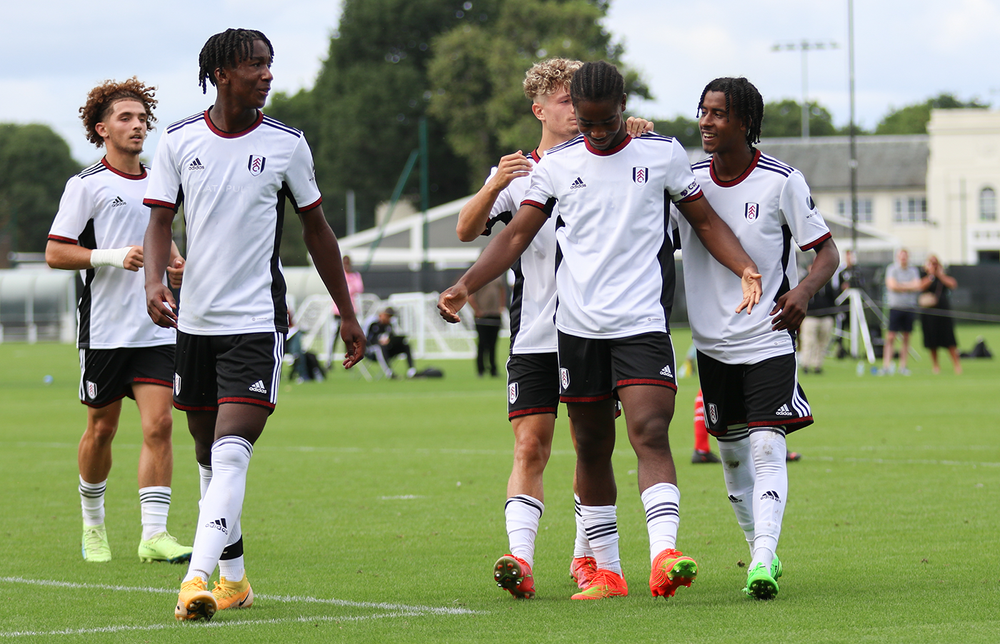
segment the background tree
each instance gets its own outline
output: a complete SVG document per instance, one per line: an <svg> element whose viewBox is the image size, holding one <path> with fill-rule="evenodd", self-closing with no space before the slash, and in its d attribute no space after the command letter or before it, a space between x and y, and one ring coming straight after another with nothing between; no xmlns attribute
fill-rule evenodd
<svg viewBox="0 0 1000 644"><path fill-rule="evenodd" d="M801 137L802 129L802 104L792 99L785 99L765 103L761 138L796 137ZM811 137L817 137L837 135L841 133L833 124L831 113L824 107L811 100L808 104L809 110L809 133Z"/></svg>
<svg viewBox="0 0 1000 644"><path fill-rule="evenodd" d="M943 93L922 103L916 104L893 110L880 121L875 130L875 134L926 134L932 109L988 108L988 104L981 104L976 99L966 102L962 101L947 93Z"/></svg>
<svg viewBox="0 0 1000 644"><path fill-rule="evenodd" d="M71 158L69 145L47 125L33 124L24 125L7 123L0 125L0 236L4 236L10 250L21 252L43 252L50 226L58 209L59 201L67 180L82 167Z"/></svg>
<svg viewBox="0 0 1000 644"><path fill-rule="evenodd" d="M446 139L452 150L466 162L467 190L475 190L480 187L490 168L503 155L518 149L528 151L538 142L540 127L521 88L525 72L536 61L550 57L568 57L586 61L603 59L618 65L626 75L626 91L631 95L649 98L648 90L635 73L621 67L622 48L600 24L608 9L608 2L597 0L505 0L488 21L459 24L432 42L433 56L429 66L432 88L429 113L444 124Z"/></svg>
<svg viewBox="0 0 1000 644"><path fill-rule="evenodd" d="M684 147L688 151L701 149L701 139L699 125L696 119L689 118L682 116L678 116L672 119L657 119L650 117L655 123L655 131L665 135L675 137Z"/></svg>
<svg viewBox="0 0 1000 644"><path fill-rule="evenodd" d="M431 44L436 36L461 25L482 25L492 20L498 0L463 1L459 0L345 0L338 30L332 36L328 55L313 89L292 96L276 95L268 111L272 116L305 131L315 157L318 183L324 196L324 210L338 235L346 232L346 195L349 188L355 191L358 230L373 226L376 204L388 200L411 151L418 147L418 122L426 116L431 90L426 68L432 55ZM430 193L431 206L466 195L466 167L445 142L445 127L432 117L428 121ZM418 185L415 174L408 187L416 192Z"/></svg>

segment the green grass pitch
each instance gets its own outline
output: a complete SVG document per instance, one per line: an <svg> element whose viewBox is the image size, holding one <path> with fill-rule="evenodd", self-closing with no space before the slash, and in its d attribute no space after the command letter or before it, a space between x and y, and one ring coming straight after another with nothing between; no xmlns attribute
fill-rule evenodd
<svg viewBox="0 0 1000 644"><path fill-rule="evenodd" d="M248 574L258 598L251 610L222 612L207 624L176 624L171 613L185 565L140 564L135 551L140 533L136 470L140 439L135 406L126 401L106 498L108 531L114 559L108 565L86 564L80 556L80 516L75 455L86 412L77 400L78 359L72 346L0 344L0 539L0 642L273 642L840 642L1000 642L1000 439L1000 360L967 360L964 375L932 375L924 350L910 377L858 377L853 361L828 360L825 374L800 376L818 423L789 438L789 447L805 456L789 466L790 494L779 551L785 568L777 600L761 603L741 595L749 554L726 497L719 465L690 465L695 378L682 379L671 434L682 496L679 547L699 562L698 581L666 602L648 595L648 540L635 480L635 460L620 420L615 458L623 567L632 592L625 598L595 602L570 602L575 586L567 574L574 532L571 481L575 460L562 408L552 457L546 473L546 507L536 545L536 600L516 601L492 583L492 562L508 550L502 511L512 447L502 379L476 379L472 361L436 362L444 379L370 382L337 368L324 383L282 384L278 404L251 461L243 523ZM175 461L170 531L190 544L197 518L198 475L183 415L175 413ZM1000 327L959 327L962 348L983 334L993 350L1000 348ZM675 332L675 350L682 357L691 341L684 329Z"/></svg>

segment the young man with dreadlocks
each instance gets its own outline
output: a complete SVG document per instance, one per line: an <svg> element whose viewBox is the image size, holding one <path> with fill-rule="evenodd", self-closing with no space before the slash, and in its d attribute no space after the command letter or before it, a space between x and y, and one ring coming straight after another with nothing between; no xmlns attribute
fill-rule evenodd
<svg viewBox="0 0 1000 644"><path fill-rule="evenodd" d="M688 308L703 393L708 431L717 437L729 498L753 554L744 592L761 600L777 596L782 567L775 555L787 496L786 434L813 423L810 407L797 380L794 334L804 318L810 298L830 279L840 263L837 248L801 172L753 148L759 140L764 103L757 89L744 78L719 78L706 85L699 104L699 124L703 148L711 157L692 166L704 194L760 268L763 286L762 302L771 303L742 316L734 314L726 303L739 294L725 270L712 258L695 228L682 218L679 223L683 254L685 287L691 301ZM817 251L807 276L799 281L791 240L803 250Z"/></svg>
<svg viewBox="0 0 1000 644"><path fill-rule="evenodd" d="M676 549L679 497L667 433L674 408L676 369L668 326L674 284L673 253L665 195L675 202L711 250L737 276L728 278L743 288L738 310L752 309L760 294L759 276L751 259L704 198L681 145L673 138L652 134L630 139L623 116L626 103L623 78L614 66L602 61L584 64L572 77L571 95L581 136L550 150L531 172L531 184L516 215L457 284L442 294L438 306L444 320L455 321L469 294L505 270L520 256L557 206L556 245L559 261L556 268L558 349L561 400L566 403L577 444L577 478L580 510L598 568L589 585L572 599L587 600L628 595L619 555L616 510L617 493L611 460L615 441L615 393L623 406L629 438L638 458L638 484L646 514L652 566L649 584L653 596L672 597L679 586L690 586L697 573L696 562Z"/></svg>
<svg viewBox="0 0 1000 644"><path fill-rule="evenodd" d="M529 598L535 595L533 572L535 541L544 507L543 474L550 455L559 398L558 381L557 335L554 319L556 304L555 271L555 216L551 216L532 241L529 249L514 263L514 294L511 310L511 338L508 362L508 415L515 438L514 460L504 508L510 551L494 563L493 576L498 585L518 598ZM472 241L481 235L489 235L497 223L509 223L528 190L530 169L552 148L579 135L569 89L572 76L583 63L555 57L535 64L527 72L522 87L543 132L537 148L526 156L520 151L502 157L481 190L460 210L456 232L462 241ZM597 569L578 510L576 514L577 531L570 573L581 589L586 588ZM641 119L629 118L627 125L632 136L654 129L652 123Z"/></svg>
<svg viewBox="0 0 1000 644"><path fill-rule="evenodd" d="M143 437L139 455L138 480L143 532L137 553L141 561L185 562L192 552L167 532L173 462L171 392L175 331L156 326L146 316L143 278L138 272L143 266L143 237L150 215L142 203L150 173L139 159L148 129L152 129L155 89L134 78L121 82L107 81L91 90L80 114L90 142L107 150L103 159L69 180L47 239L46 262L55 269L79 270L85 287L79 303L78 345L82 373L79 397L88 408L87 426L79 445L79 489L83 514L82 557L89 562L110 562L111 552L105 528L104 494L112 463L112 442L118 429L123 397L134 398L138 407ZM183 261L174 245L169 245L172 279L179 279Z"/></svg>
<svg viewBox="0 0 1000 644"><path fill-rule="evenodd" d="M302 133L262 114L270 88L273 47L260 31L232 29L210 37L200 53L200 82L204 92L210 82L218 92L213 107L167 127L156 153L158 167L144 199L152 211L146 237L146 301L149 314L159 326L177 326L178 343L174 383L174 406L186 412L202 476L203 495L190 567L184 578L175 611L177 620L210 619L218 609L249 607L254 595L245 574L240 523L252 450L275 406L288 317L285 305L285 287L278 258L286 197L302 220L304 241L326 286L339 307L342 321L341 335L348 350L343 364L348 369L362 358L366 341L353 311L337 241L324 216L314 174L312 155ZM178 315L172 295L160 283L167 258L171 222L183 198L189 253ZM218 563L221 579L210 592L206 584Z"/></svg>

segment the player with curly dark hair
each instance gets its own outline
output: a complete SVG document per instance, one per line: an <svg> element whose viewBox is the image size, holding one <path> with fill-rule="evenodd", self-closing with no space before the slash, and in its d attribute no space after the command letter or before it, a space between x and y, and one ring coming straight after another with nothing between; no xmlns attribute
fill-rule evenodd
<svg viewBox="0 0 1000 644"><path fill-rule="evenodd" d="M183 580L174 613L177 620L210 619L217 610L249 607L255 599L244 566L241 520L248 467L255 446L276 403L288 323L284 281L278 256L287 199L301 219L304 242L341 314L341 336L348 350L343 366L349 368L364 356L365 338L355 314L337 241L323 213L312 155L303 133L263 114L272 79L273 47L259 31L231 29L210 37L199 55L200 85L212 84L218 93L212 107L168 126L157 147L156 168L144 202L152 209L145 239L148 250L146 267L147 311L156 324L179 329L173 404L186 413L202 475L202 497L191 563ZM160 283L167 263L171 224L183 200L188 238L188 261L179 310L171 293ZM220 579L209 592L208 580L218 565Z"/></svg>
<svg viewBox="0 0 1000 644"><path fill-rule="evenodd" d="M142 104L145 110L146 131L154 130L153 124L156 120L153 111L157 105L155 94L156 88L147 86L133 75L132 79L120 82L109 80L94 88L89 93L85 105L79 108L80 116L87 134L87 140L99 148L104 145L104 139L97 130L98 124L105 121L116 103L122 100L133 100Z"/></svg>
<svg viewBox="0 0 1000 644"><path fill-rule="evenodd" d="M104 523L104 495L112 461L111 444L117 430L124 396L134 397L139 410L143 435L138 474L142 529L138 555L141 560L187 561L193 549L179 544L165 529L171 496L172 460L171 390L173 378L174 332L154 326L145 314L143 277L138 273L143 265L143 237L150 213L142 204L149 176L139 157L156 108L155 90L134 77L124 82L108 80L91 90L80 113L89 141L107 150L103 159L69 180L50 231L45 258L50 267L80 271L85 285L79 304L78 346L82 365L80 399L88 408L88 424L79 445L79 486L83 516L82 555L87 562L106 562L112 558ZM171 282L178 282L183 261L171 243Z"/></svg>
<svg viewBox="0 0 1000 644"><path fill-rule="evenodd" d="M811 408L798 381L794 337L807 312L810 299L832 277L839 263L839 251L800 171L752 147L759 139L764 99L746 78L718 78L707 84L699 103L699 126L703 150L712 156L691 166L696 179L723 222L728 225L760 269L764 287L761 303L768 302L748 315L735 315L728 302L740 293L693 228L683 219L678 220L683 251L685 290L690 295L689 316L703 394L707 432L717 437L727 494L752 554L744 593L761 600L776 597L782 566L776 554L788 492L786 435L814 423ZM792 241L803 251L817 252L807 274L800 281Z"/></svg>

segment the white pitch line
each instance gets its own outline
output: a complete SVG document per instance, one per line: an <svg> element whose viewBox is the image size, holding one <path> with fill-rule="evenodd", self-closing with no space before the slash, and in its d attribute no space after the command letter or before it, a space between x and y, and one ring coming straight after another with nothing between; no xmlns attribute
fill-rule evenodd
<svg viewBox="0 0 1000 644"><path fill-rule="evenodd" d="M111 626L86 629L67 629L48 631L24 631L0 632L0 638L71 636L95 634L164 630L174 628L215 628L254 625L274 625L288 623L332 622L356 622L386 618L427 616L428 612L416 612L401 611L374 615L337 617L331 616L301 616L293 618L277 618L258 620L234 620L181 623L177 622L139 626Z"/></svg>
<svg viewBox="0 0 1000 644"><path fill-rule="evenodd" d="M420 614L438 614L453 615L478 614L480 612L462 608L415 606L376 602L357 602L346 600L319 598L306 596L274 595L255 593L255 598L284 603L321 604L353 608L363 608ZM81 583L50 580L36 580L19 577L0 577L0 583L17 583L29 585L78 589L94 589L121 592L144 592L162 594L176 594L178 590L149 587L135 587L116 585Z"/></svg>

